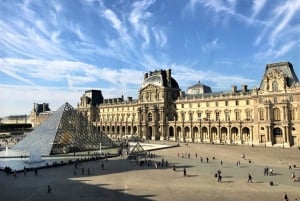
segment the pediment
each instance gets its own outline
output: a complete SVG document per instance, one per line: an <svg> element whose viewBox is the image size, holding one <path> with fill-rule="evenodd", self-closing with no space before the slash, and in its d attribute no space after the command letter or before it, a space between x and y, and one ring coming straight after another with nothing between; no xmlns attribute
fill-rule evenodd
<svg viewBox="0 0 300 201"><path fill-rule="evenodd" d="M157 86L157 85L152 84L148 84L148 85L141 89L140 92L145 91L156 90L162 88Z"/></svg>

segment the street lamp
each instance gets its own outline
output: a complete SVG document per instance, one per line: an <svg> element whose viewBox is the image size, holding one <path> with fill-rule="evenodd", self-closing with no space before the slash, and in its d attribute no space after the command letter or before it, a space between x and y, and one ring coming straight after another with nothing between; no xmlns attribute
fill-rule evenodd
<svg viewBox="0 0 300 201"><path fill-rule="evenodd" d="M199 129L200 141L202 144L203 140L202 132L201 123L201 116L198 117L199 121Z"/></svg>

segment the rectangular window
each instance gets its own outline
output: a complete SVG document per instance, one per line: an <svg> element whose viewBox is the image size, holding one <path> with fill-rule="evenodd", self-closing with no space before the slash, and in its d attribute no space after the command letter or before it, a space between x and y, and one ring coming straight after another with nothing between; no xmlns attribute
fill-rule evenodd
<svg viewBox="0 0 300 201"><path fill-rule="evenodd" d="M225 101L225 106L228 106L228 101Z"/></svg>
<svg viewBox="0 0 300 201"><path fill-rule="evenodd" d="M249 105L250 101L248 100L246 100L246 105Z"/></svg>
<svg viewBox="0 0 300 201"><path fill-rule="evenodd" d="M201 113L198 113L198 118L200 121L201 117Z"/></svg>
<svg viewBox="0 0 300 201"><path fill-rule="evenodd" d="M182 104L181 107L184 108L184 104Z"/></svg>
<svg viewBox="0 0 300 201"><path fill-rule="evenodd" d="M206 115L208 120L210 120L210 113L207 113Z"/></svg>
<svg viewBox="0 0 300 201"><path fill-rule="evenodd" d="M235 119L236 121L240 120L240 112L235 112Z"/></svg>
<svg viewBox="0 0 300 201"><path fill-rule="evenodd" d="M226 111L225 116L226 121L230 121L230 115L228 111L227 113Z"/></svg>
<svg viewBox="0 0 300 201"><path fill-rule="evenodd" d="M216 121L220 120L220 113L218 112L216 112Z"/></svg>
<svg viewBox="0 0 300 201"><path fill-rule="evenodd" d="M237 106L239 105L239 101L237 99L235 102L236 107Z"/></svg>
<svg viewBox="0 0 300 201"><path fill-rule="evenodd" d="M192 121L193 119L193 114L191 113L189 113L189 120Z"/></svg>
<svg viewBox="0 0 300 201"><path fill-rule="evenodd" d="M206 107L209 107L209 102L206 102Z"/></svg>
<svg viewBox="0 0 300 201"><path fill-rule="evenodd" d="M215 102L215 106L218 107L219 105L219 103L217 102Z"/></svg>
<svg viewBox="0 0 300 201"><path fill-rule="evenodd" d="M264 110L260 110L259 113L259 118L260 120L264 120Z"/></svg>
<svg viewBox="0 0 300 201"><path fill-rule="evenodd" d="M247 111L246 114L246 120L250 121L251 119L251 115L250 111Z"/></svg>

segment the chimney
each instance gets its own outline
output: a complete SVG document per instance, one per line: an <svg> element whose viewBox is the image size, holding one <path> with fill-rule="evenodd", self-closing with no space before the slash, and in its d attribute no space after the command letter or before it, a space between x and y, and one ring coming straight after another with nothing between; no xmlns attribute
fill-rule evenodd
<svg viewBox="0 0 300 201"><path fill-rule="evenodd" d="M247 92L247 85L242 85L242 92Z"/></svg>
<svg viewBox="0 0 300 201"><path fill-rule="evenodd" d="M236 85L232 85L231 90L232 93L236 93L237 89L237 86Z"/></svg>

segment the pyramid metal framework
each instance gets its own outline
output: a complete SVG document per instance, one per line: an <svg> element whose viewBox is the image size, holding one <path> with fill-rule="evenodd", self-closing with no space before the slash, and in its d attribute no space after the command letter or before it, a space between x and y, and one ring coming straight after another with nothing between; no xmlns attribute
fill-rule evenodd
<svg viewBox="0 0 300 201"><path fill-rule="evenodd" d="M33 152L37 152L44 156L69 153L89 151L94 150L114 148L118 149L119 146L106 135L102 132L97 129L83 114L75 110L69 103L65 103L46 120L35 129L22 140L11 149L16 151Z"/></svg>
<svg viewBox="0 0 300 201"><path fill-rule="evenodd" d="M133 148L129 154L128 157L129 160L134 159L141 158L142 156L144 159L147 155L147 151L143 150L145 149L139 144L141 143L137 143Z"/></svg>

